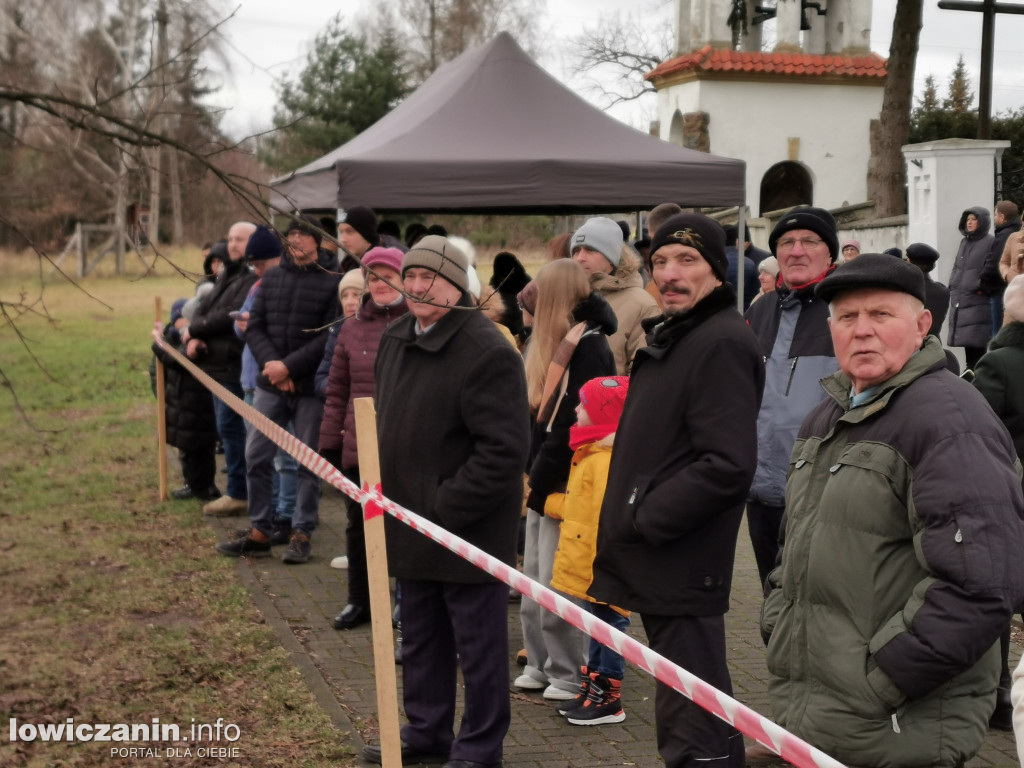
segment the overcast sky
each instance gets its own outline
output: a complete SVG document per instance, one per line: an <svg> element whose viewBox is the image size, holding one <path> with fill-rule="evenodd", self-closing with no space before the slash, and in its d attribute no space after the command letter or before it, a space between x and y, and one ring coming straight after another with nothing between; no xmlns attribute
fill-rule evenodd
<svg viewBox="0 0 1024 768"><path fill-rule="evenodd" d="M315 36L339 10L346 20L356 20L373 7L373 0L293 0L287 4L276 0L236 0L237 12L220 30L232 71L215 79L223 88L212 102L225 110L224 128L236 138L270 126L276 97L274 81L300 71ZM545 52L540 61L553 75L603 108L597 95L582 89L583 80L571 71L572 57L566 54L568 40L586 28L594 26L598 17L644 13L645 25L672 24L673 0L540 0L547 13L538 26L552 34L540 47ZM976 93L980 62L981 14L939 10L935 2L926 2L916 74L919 92L925 76L934 75L938 83L940 97L945 94L945 84L960 53L964 56ZM1000 14L996 23L993 104L996 112L1024 107L1024 68L1018 63L1024 50L1024 15ZM896 0L873 0L871 49L887 57ZM653 101L613 108L610 113L640 129L654 116Z"/></svg>

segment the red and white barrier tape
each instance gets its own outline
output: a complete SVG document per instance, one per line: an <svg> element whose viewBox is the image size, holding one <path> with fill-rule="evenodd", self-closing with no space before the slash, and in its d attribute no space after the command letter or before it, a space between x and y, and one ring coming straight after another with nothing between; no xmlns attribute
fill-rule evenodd
<svg viewBox="0 0 1024 768"><path fill-rule="evenodd" d="M363 505L366 519L386 512L507 584L647 672L752 739L767 747L798 768L846 768L842 764L743 704L708 684L631 637L602 621L552 590L527 577L480 549L387 498L376 488L360 488L317 453L251 406L240 400L165 342L156 330L153 335L162 349L189 371L227 405L316 475Z"/></svg>

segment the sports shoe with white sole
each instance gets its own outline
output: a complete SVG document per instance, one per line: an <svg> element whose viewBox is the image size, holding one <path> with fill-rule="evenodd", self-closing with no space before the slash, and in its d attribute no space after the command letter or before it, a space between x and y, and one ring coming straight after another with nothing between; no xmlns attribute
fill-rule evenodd
<svg viewBox="0 0 1024 768"><path fill-rule="evenodd" d="M527 674L524 674L517 677L513 684L514 687L521 690L534 691L543 690L546 685L544 682L539 681Z"/></svg>

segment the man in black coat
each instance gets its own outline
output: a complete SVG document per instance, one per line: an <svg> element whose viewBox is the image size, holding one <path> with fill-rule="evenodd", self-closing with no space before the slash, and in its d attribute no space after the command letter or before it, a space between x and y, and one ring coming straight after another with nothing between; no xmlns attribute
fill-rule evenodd
<svg viewBox="0 0 1024 768"><path fill-rule="evenodd" d="M522 479L530 440L525 374L521 357L469 298L468 258L443 236L427 235L408 251L401 266L411 312L393 323L382 336L376 362L378 440L383 494L511 566L515 564L517 535L523 495ZM400 580L403 637L404 707L408 722L401 730L403 763L447 760L446 768L478 768L501 765L503 740L510 723L507 611L508 586L390 516L385 517L388 561L391 574ZM465 708L458 734L453 733L457 674L461 665L465 687ZM380 748L371 744L363 754L368 761L381 763Z"/></svg>
<svg viewBox="0 0 1024 768"><path fill-rule="evenodd" d="M278 267L273 267L264 274L251 311L246 330L246 341L260 371L252 406L281 427L293 426L295 436L308 446L317 446L324 403L315 391L314 379L327 340L327 328L338 315L338 262L334 254L320 248L320 229L305 218L292 220L286 231L288 248ZM218 551L229 556L268 556L275 522L272 501L273 460L279 448L256 428L249 430L245 451L251 529L248 534L217 544ZM282 561L287 564L303 564L310 558L310 538L317 525L320 493L319 478L300 464L290 540Z"/></svg>
<svg viewBox="0 0 1024 768"><path fill-rule="evenodd" d="M764 383L763 358L755 336L736 309L735 292L725 283L727 264L723 231L716 222L700 214L682 213L661 225L651 243L652 276L664 301L665 315L654 319L647 341L635 358L628 397L616 437L601 514L591 596L596 600L640 612L651 648L729 695L731 683L726 664L724 614L728 609L738 529L757 458L756 422ZM659 752L669 768L698 765L740 768L744 765L743 741L737 731L659 681L656 694L655 713Z"/></svg>
<svg viewBox="0 0 1024 768"><path fill-rule="evenodd" d="M992 335L996 335L1003 324L1003 295L1006 285L999 271L1000 262L1008 237L1021 229L1021 219L1018 206L1010 200L1000 200L994 208L993 221L995 227L993 243L983 266L980 278L981 290L989 295L992 329Z"/></svg>
<svg viewBox="0 0 1024 768"><path fill-rule="evenodd" d="M244 257L246 245L257 226L250 222L236 222L229 230L227 242L228 259L217 276L213 289L200 303L190 324L182 334L187 356L196 361L200 368L241 400L243 396L240 379L243 344L234 332L234 322L229 313L240 309L256 277L249 269ZM247 509L247 497L245 451L246 430L244 420L215 396L214 401L217 428L224 450L227 478L226 494L203 507L204 513L215 516L243 515Z"/></svg>

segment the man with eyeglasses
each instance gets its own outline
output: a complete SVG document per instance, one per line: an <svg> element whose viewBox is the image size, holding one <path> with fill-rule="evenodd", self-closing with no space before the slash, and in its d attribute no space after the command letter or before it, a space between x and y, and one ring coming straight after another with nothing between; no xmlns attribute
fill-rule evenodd
<svg viewBox="0 0 1024 768"><path fill-rule="evenodd" d="M785 488L790 456L798 430L804 418L825 395L818 381L837 370L837 364L829 331L827 305L815 296L814 287L834 268L839 246L835 220L827 210L811 207L796 207L783 216L769 236L769 247L779 263L780 280L775 292L767 294L749 308L745 317L759 339L764 357L766 382L757 424L758 442L757 467L747 503L747 524L762 584L775 566L778 549L779 529L785 507Z"/></svg>

